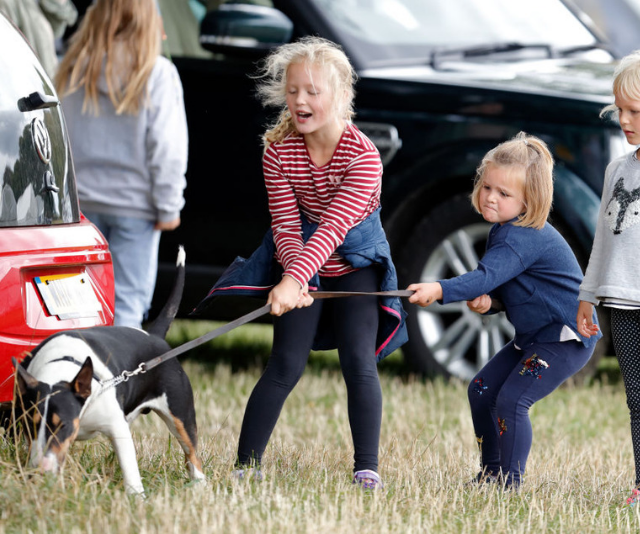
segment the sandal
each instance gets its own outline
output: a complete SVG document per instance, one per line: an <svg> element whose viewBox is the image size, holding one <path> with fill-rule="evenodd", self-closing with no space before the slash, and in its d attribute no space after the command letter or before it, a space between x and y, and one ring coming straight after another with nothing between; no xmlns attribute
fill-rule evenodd
<svg viewBox="0 0 640 534"><path fill-rule="evenodd" d="M355 472L352 483L359 485L362 489L369 490L383 489L384 486L378 473L372 470L361 470Z"/></svg>

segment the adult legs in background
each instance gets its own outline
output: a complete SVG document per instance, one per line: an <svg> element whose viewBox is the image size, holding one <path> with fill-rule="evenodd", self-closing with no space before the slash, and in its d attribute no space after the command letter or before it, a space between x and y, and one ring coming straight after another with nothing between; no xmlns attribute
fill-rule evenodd
<svg viewBox="0 0 640 534"><path fill-rule="evenodd" d="M140 328L150 307L156 281L158 261L158 252L161 232L154 229L154 221L136 218L114 216L90 212L83 213L100 230L108 241L113 261L115 284L115 313L114 326L130 326Z"/></svg>
<svg viewBox="0 0 640 534"><path fill-rule="evenodd" d="M619 364L625 387L627 403L630 413L630 419L631 433L635 463L635 486L640 489L640 310L624 310L616 308L611 308L611 329L614 348Z"/></svg>

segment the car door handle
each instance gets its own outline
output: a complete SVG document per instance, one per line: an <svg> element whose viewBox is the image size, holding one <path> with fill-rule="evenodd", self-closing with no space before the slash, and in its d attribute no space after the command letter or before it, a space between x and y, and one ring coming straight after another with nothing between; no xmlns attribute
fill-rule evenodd
<svg viewBox="0 0 640 534"><path fill-rule="evenodd" d="M18 107L20 111L24 112L38 110L53 107L59 105L59 101L57 97L52 95L46 95L37 91L25 97L18 99Z"/></svg>

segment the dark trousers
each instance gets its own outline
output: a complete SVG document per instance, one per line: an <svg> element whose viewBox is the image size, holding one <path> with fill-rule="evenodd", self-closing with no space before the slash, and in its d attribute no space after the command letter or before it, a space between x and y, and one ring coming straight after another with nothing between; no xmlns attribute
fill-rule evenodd
<svg viewBox="0 0 640 534"><path fill-rule="evenodd" d="M532 441L532 429L528 410L537 401L545 397L584 366L591 356L594 347L588 348L578 341L571 341L536 344L524 350L516 349L512 340L492 358L470 383L468 393L475 433L481 452L481 467L486 474L501 475L506 485L518 486L524 473Z"/></svg>
<svg viewBox="0 0 640 534"><path fill-rule="evenodd" d="M611 331L614 348L619 364L625 388L627 403L630 413L631 434L635 461L636 478L635 482L637 487L640 487L640 310L625 310L611 307Z"/></svg>
<svg viewBox="0 0 640 534"><path fill-rule="evenodd" d="M239 465L259 464L285 401L304 371L321 316L324 322L328 319L336 337L340 363L347 390L349 419L354 447L355 470L370 469L377 470L382 407L382 397L376 362L375 347L378 324L378 299L374 296L359 296L326 300L316 300L309 308L295 309L279 317L274 317L274 336L272 352L264 371L250 396L244 417L239 441L238 460ZM379 278L374 266L338 277L321 279L321 289L331 291L377 291L379 287Z"/></svg>

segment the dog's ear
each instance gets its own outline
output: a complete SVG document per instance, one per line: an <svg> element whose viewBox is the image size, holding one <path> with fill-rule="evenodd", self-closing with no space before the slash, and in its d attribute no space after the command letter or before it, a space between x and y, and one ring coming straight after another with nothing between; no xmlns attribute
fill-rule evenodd
<svg viewBox="0 0 640 534"><path fill-rule="evenodd" d="M71 383L71 387L76 396L84 401L91 395L91 384L93 376L93 366L91 358L87 357L79 372Z"/></svg>
<svg viewBox="0 0 640 534"><path fill-rule="evenodd" d="M36 378L29 374L25 368L15 359L17 358L12 358L12 362L17 372L17 379L18 391L21 396L25 394L28 389L32 389L36 388L39 382Z"/></svg>

